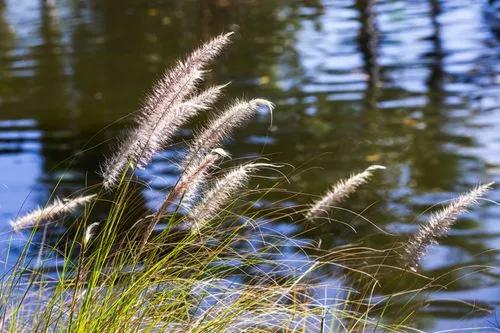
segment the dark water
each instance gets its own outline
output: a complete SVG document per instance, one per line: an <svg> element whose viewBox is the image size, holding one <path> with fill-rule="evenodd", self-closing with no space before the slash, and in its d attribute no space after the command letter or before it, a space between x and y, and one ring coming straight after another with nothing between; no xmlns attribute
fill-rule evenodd
<svg viewBox="0 0 500 333"><path fill-rule="evenodd" d="M71 1L0 0L0 201L1 233L10 230L7 221L23 210L45 203L55 185L64 177L57 193L65 195L97 179L97 167L109 149L106 143L120 131L120 124L108 125L135 110L148 88L164 67L206 38L224 31L237 30L236 42L209 75L209 83L232 81L227 94L266 97L278 105L271 130L267 114L240 131L228 148L237 157L265 154L303 168L318 167L293 178L289 190L320 194L335 180L374 163L388 165L388 171L354 198L351 208L359 212L369 207L363 214L391 232L404 233L415 230L417 216L432 204L452 198L455 194L483 181L500 181L500 38L493 30L494 22L487 17L486 3L471 0L373 1L210 0L188 1L89 0ZM423 265L426 275L435 276L464 264L476 267L450 277L458 279L446 290L429 295L438 302L424 309L420 327L431 330L491 325L495 316L465 306L457 300L475 303L489 310L500 309L500 252L500 207L486 203L458 223L446 240L431 250ZM177 169L168 162L168 152L158 158L143 177L151 182L152 190L144 194L144 205L154 206L161 189L175 180ZM351 217L358 233L348 228L339 232L323 225L314 237L322 237L327 245L335 243L339 236L351 240L377 231ZM488 198L500 201L500 191L494 190ZM81 149L104 143L91 150Z"/></svg>

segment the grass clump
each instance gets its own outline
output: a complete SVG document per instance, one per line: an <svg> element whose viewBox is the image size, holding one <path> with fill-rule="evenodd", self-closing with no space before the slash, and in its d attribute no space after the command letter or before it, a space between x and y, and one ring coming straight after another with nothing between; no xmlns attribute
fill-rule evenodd
<svg viewBox="0 0 500 333"><path fill-rule="evenodd" d="M178 181L166 195L158 209L137 215L137 189L145 187L135 175L136 169L144 168L156 154L171 144L177 130L201 111L209 109L221 95L224 86L216 86L198 91L207 66L230 41L231 34L224 34L207 42L164 74L139 110L134 127L130 129L102 168L103 182L67 199L56 199L50 204L12 221L13 229L28 234L26 245L14 264L3 277L0 291L1 331L18 332L350 332L375 331L399 332L412 331L412 320L423 301L420 297L432 283L417 272L418 263L428 246L444 235L460 214L487 192L489 184L465 194L431 219L408 243L402 252L396 245L373 250L357 243L324 250L318 243L280 232L278 226L283 221L301 226L309 226L331 221L330 213L384 166L374 166L339 182L313 204L288 208L258 208L259 203L270 193L279 190L283 179L278 178L274 187L249 190L244 188L255 174L276 172L278 166L265 161L252 161L221 172L221 162L231 156L220 147L232 133L260 110L272 112L274 105L265 99L238 100L212 118L188 146L186 155L180 164L182 171ZM64 214L73 214L70 228L52 247L52 251L43 251L44 242L38 240L40 228L47 235L55 225L48 223ZM420 283L395 289L385 295L378 279L391 274L395 281L407 278L420 279ZM107 213L101 219L97 213L96 205L106 205ZM331 272L335 272L336 280L332 283ZM296 200L296 193L288 196Z"/></svg>

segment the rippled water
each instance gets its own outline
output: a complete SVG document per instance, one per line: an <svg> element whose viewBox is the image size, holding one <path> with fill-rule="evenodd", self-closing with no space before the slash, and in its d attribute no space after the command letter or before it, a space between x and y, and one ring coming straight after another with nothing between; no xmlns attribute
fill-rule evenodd
<svg viewBox="0 0 500 333"><path fill-rule="evenodd" d="M442 1L364 0L353 1L219 0L177 1L56 1L0 0L0 218L0 232L9 230L7 221L19 212L44 203L59 180L58 193L67 195L87 182L98 182L97 167L109 149L107 144L127 121L112 123L135 110L147 89L165 66L203 40L222 31L237 31L236 43L211 72L209 82L230 82L229 96L263 96L278 103L271 129L265 113L238 134L228 148L236 156L272 155L275 161L284 161L308 170L293 178L289 189L309 193L321 193L335 180L372 163L388 165L386 174L356 196L350 208L359 212L369 207L363 214L391 232L404 234L415 230L418 215L434 203L452 198L455 194L483 181L500 181L500 34L493 29L500 24L489 16L486 2L467 0ZM491 325L495 315L471 309L451 300L470 301L488 309L500 308L500 278L499 273L500 207L486 203L458 223L446 240L432 249L423 266L427 275L435 276L463 264L478 266L449 277L460 279L447 289L429 296L437 301L422 310L425 315L419 325L427 330ZM144 205L154 206L162 188L174 181L178 170L169 162L172 150L157 158L145 174L153 189L144 194ZM314 237L323 239L326 245L374 233L376 229L350 217L358 232L336 226L322 226ZM494 190L489 198L500 201L500 191ZM372 246L382 240L374 237Z"/></svg>

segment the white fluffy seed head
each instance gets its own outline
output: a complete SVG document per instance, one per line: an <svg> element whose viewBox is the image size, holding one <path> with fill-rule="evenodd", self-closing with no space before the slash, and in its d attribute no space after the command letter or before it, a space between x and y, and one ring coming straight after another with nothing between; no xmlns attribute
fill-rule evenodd
<svg viewBox="0 0 500 333"><path fill-rule="evenodd" d="M331 210L343 202L356 191L358 187L368 182L373 175L374 171L386 169L386 167L379 165L372 165L360 173L352 175L351 177L339 181L322 197L314 203L306 214L306 218L311 219L327 216Z"/></svg>
<svg viewBox="0 0 500 333"><path fill-rule="evenodd" d="M96 222L91 224L86 228L83 243L85 245L87 245L91 238L93 237L95 228L101 223L98 222Z"/></svg>
<svg viewBox="0 0 500 333"><path fill-rule="evenodd" d="M218 55L223 48L229 43L231 33L216 37L191 53L184 61L179 61L172 69L168 70L154 86L151 93L146 99L136 120L137 126L123 141L113 156L106 161L102 171L104 188L110 189L117 185L121 176L129 166L133 169L147 165L155 154L165 146L172 138L178 129L190 118L196 115L198 111L208 108L218 97L223 86L210 88L198 95L190 98L195 90L198 83L203 79L205 66Z"/></svg>
<svg viewBox="0 0 500 333"><path fill-rule="evenodd" d="M200 132L189 146L188 152L184 160L183 165L187 165L201 156L203 156L216 147L220 145L233 134L234 130L242 125L252 118L261 107L265 107L271 112L274 107L272 103L263 99L254 99L249 101L237 100L222 113L213 118L205 129Z"/></svg>
<svg viewBox="0 0 500 333"><path fill-rule="evenodd" d="M222 159L231 156L226 151L220 148L212 149L212 152L206 155L205 157L194 160L186 167L179 181L174 190L181 198L183 207L188 208L194 201L198 193L206 184L207 178L210 172Z"/></svg>
<svg viewBox="0 0 500 333"><path fill-rule="evenodd" d="M251 174L260 168L265 167L274 167L274 165L263 163L250 163L235 168L227 173L221 178L216 181L210 190L205 193L201 202L194 207L188 214L187 218L192 227L192 233L199 233L205 224L219 214L221 210L227 203L229 199L246 184L249 179Z"/></svg>
<svg viewBox="0 0 500 333"><path fill-rule="evenodd" d="M161 118L165 110L171 107L177 102L181 101L192 94L198 82L202 80L205 73L204 70L208 63L218 56L224 47L230 43L230 37L232 33L222 34L212 39L193 51L185 60L178 61L176 65L172 68L166 71L163 76L154 86L151 94L147 97L141 112L139 119L144 118L147 123L153 118Z"/></svg>
<svg viewBox="0 0 500 333"><path fill-rule="evenodd" d="M77 209L79 207L88 203L94 199L96 195L90 195L86 196L82 196L70 199L60 199L56 198L51 204L43 208L39 208L25 215L12 220L10 223L12 227L15 231L19 231L23 229L30 228L55 219L65 214L70 213Z"/></svg>
<svg viewBox="0 0 500 333"><path fill-rule="evenodd" d="M179 128L200 111L207 109L217 100L222 93L223 85L211 87L183 102L178 103L170 109L168 115L153 122L140 124L135 129L131 130L129 135L113 157L107 161L103 172L104 186L109 189L116 185L128 164L135 168L141 168L147 165L158 152L169 144Z"/></svg>
<svg viewBox="0 0 500 333"><path fill-rule="evenodd" d="M459 216L467 212L470 207L477 204L479 199L481 198L490 190L494 183L489 183L475 187L470 191L462 194L445 207L437 212L431 214L427 222L421 225L419 229L409 240L404 250L403 259L406 266L414 272L418 267L420 260L425 256L427 249L430 245L437 244L439 238L444 236L448 233L451 226L455 223Z"/></svg>

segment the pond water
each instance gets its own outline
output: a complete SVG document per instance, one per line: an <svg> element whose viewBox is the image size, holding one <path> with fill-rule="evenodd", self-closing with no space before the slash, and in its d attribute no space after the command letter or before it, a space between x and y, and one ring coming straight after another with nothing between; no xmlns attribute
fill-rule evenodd
<svg viewBox="0 0 500 333"><path fill-rule="evenodd" d="M344 1L238 0L161 1L113 0L58 1L0 0L0 231L4 236L9 229L8 221L20 211L45 203L56 183L61 196L98 180L97 170L109 148L108 143L126 122L114 123L135 110L154 79L168 65L203 40L224 31L236 31L235 43L209 74L209 83L232 82L227 95L266 97L277 104L271 128L268 114L260 117L239 132L227 147L237 158L265 155L308 171L293 177L289 190L319 194L338 179L374 163L388 166L388 171L354 197L350 207L395 234L415 231L419 214L435 203L442 202L483 181L500 181L500 33L494 31L495 20L488 16L488 3L474 0L437 1L371 0ZM495 309L500 309L500 206L485 203L461 220L441 244L432 248L422 265L426 275L437 276L460 265L474 266L448 289L429 296L438 301L423 310L419 327L428 330L449 329L493 325ZM153 189L144 194L144 206L154 206L163 188L175 180L177 170L168 160L168 152L155 160L144 176ZM351 216L357 231L324 225L313 236L333 245L339 237L349 241L377 232L377 228L360 224ZM489 314L463 305L466 301L493 311ZM500 202L500 189L491 191L489 198ZM376 246L377 238L369 239Z"/></svg>

